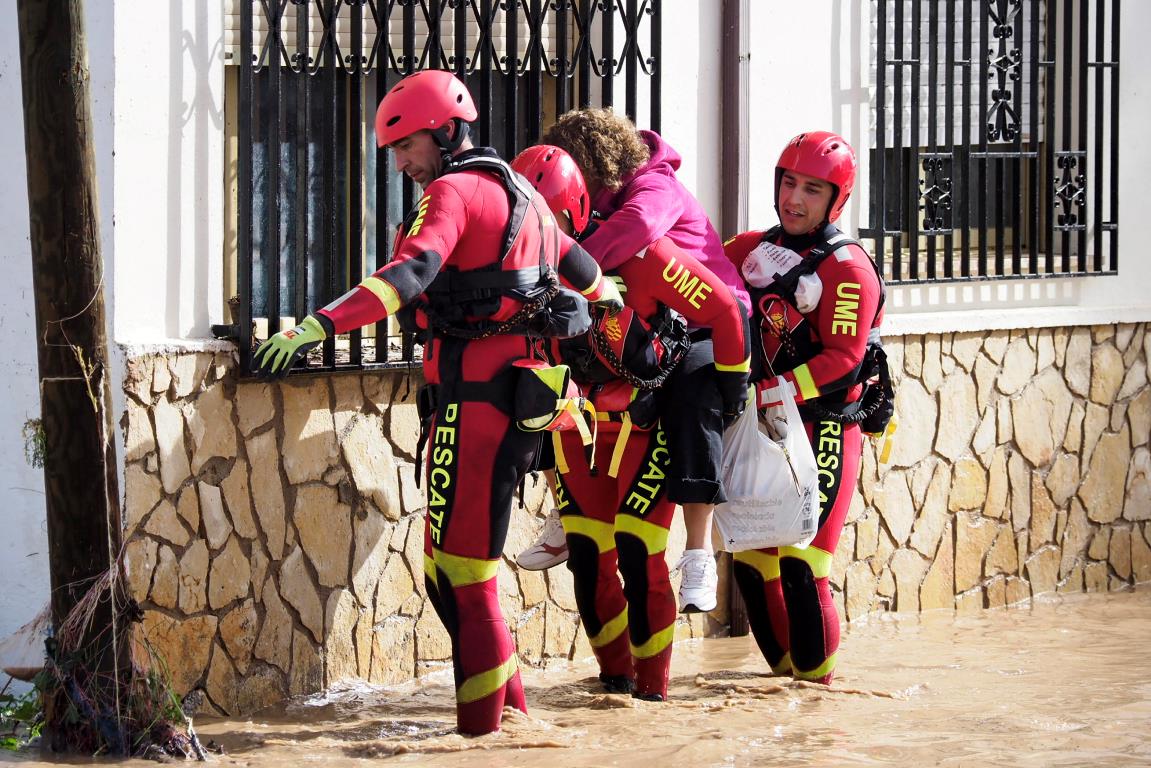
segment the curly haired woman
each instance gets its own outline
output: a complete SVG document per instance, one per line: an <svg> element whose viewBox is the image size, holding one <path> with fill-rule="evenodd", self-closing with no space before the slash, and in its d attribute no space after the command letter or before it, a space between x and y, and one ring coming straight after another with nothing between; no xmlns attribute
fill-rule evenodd
<svg viewBox="0 0 1151 768"><path fill-rule="evenodd" d="M627 260L642 255L646 247L664 236L696 258L728 287L746 310L751 302L738 272L725 256L721 240L700 204L675 176L682 157L654 131L637 129L631 121L607 109L586 109L566 113L542 136L542 142L560 147L570 154L586 180L592 207L604 220L581 243L605 270L616 269ZM714 610L717 579L710 538L713 505L726 500L720 479L719 464L723 427L744 408L749 361L731 367L714 364L710 330L693 329L691 351L662 388L662 423L668 434L671 456L668 497L683 508L688 545L678 566L682 573L679 602L684 613ZM519 557L521 566L543 568L563 562L567 555L546 539L547 526L544 537ZM675 286L686 295L697 287L684 282Z"/></svg>

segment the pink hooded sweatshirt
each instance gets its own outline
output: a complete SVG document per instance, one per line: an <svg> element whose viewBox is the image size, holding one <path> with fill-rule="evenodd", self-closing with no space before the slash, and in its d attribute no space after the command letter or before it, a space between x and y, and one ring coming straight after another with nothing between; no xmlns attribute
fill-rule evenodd
<svg viewBox="0 0 1151 768"><path fill-rule="evenodd" d="M675 171L681 166L681 156L655 132L641 129L640 136L650 149L650 160L624 179L619 190L602 189L592 201L592 207L606 218L592 234L580 243L606 271L615 268L663 236L694 255L724 283L728 285L747 311L751 304L748 292L734 265L725 255L720 238L698 201L676 178Z"/></svg>

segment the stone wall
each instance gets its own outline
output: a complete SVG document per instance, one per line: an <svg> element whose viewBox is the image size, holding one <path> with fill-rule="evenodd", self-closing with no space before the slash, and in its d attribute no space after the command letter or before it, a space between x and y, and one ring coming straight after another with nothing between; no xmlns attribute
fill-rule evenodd
<svg viewBox="0 0 1151 768"><path fill-rule="evenodd" d="M179 693L202 687L213 710L241 715L289 695L314 692L350 677L388 684L449 667L449 641L424 594L422 576L423 492L414 485L417 419L413 402L419 375L380 373L297 378L277 386L237 380L231 354L202 352L131 357L125 387L125 557L131 594L145 607L143 630L168 662ZM844 618L855 619L875 611L997 607L1045 592L1119 589L1151 578L1151 396L1147 363L1151 339L1143 324L1085 328L911 336L886 341L897 386L898 428L889 464L877 463L878 444L867 440L859 488L836 557L832 578ZM570 575L564 567L541 573L519 571L506 555L499 571L502 604L525 665L592 655L578 625ZM541 478L529 483L505 550L513 556L529 543L543 513L546 491ZM680 621L679 638L722 632L727 619L724 611ZM682 525L674 525L669 560L682 551Z"/></svg>
<svg viewBox="0 0 1151 768"><path fill-rule="evenodd" d="M1151 389L1147 380L1151 339L1144 324L914 336L885 340L897 388L898 426L889 465L877 463L878 443L867 441L858 494L837 552L832 578L848 620L881 610L913 611L936 608L975 609L1001 606L1051 591L1102 591L1126 588L1151 579Z"/></svg>
<svg viewBox="0 0 1151 768"><path fill-rule="evenodd" d="M142 630L169 666L178 693L203 688L210 712L245 714L290 695L315 692L350 677L389 684L450 667L450 641L424 594L422 571L424 493L414 482L418 422L413 399L420 375L399 372L300 377L277 385L237 380L233 356L225 351L130 356L125 384L125 565L130 593L145 609ZM525 665L587 657L592 654L578 623L570 573L563 567L543 573L519 571L508 556L500 566L501 602ZM542 476L526 484L523 509L516 507L506 550L512 557L531 542L543 516L546 490ZM680 620L678 638L715 632L723 618ZM677 557L682 549L682 530L676 530L668 550Z"/></svg>

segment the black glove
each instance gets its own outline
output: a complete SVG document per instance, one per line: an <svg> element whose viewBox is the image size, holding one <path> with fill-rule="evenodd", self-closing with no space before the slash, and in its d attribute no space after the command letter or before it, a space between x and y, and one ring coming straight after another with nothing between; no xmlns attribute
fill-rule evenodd
<svg viewBox="0 0 1151 768"><path fill-rule="evenodd" d="M717 386L722 400L722 407L723 423L725 428L729 426L742 414L748 403L748 375L746 371L716 371Z"/></svg>

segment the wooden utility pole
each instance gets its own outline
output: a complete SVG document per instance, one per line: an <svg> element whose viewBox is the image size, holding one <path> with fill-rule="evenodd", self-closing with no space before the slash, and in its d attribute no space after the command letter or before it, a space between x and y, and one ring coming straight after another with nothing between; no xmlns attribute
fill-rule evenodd
<svg viewBox="0 0 1151 768"><path fill-rule="evenodd" d="M114 568L121 545L121 525L105 329L103 265L100 244L83 0L17 0L33 274L43 428L45 441L44 466L53 617L57 629L97 579ZM105 595L80 643L93 672L112 686L118 685L121 670L115 612ZM48 705L48 727L54 746L66 747L53 727L53 707Z"/></svg>
<svg viewBox="0 0 1151 768"><path fill-rule="evenodd" d="M748 226L750 32L750 0L723 0L721 8L722 29L721 98L721 172L722 180L720 233L725 240L745 231ZM745 604L736 583L733 558L725 556L721 561L728 568L730 636L746 636L749 631L749 621Z"/></svg>
<svg viewBox="0 0 1151 768"><path fill-rule="evenodd" d="M722 38L721 43L721 211L719 225L721 237L726 240L748 229L749 172L750 70L750 0L723 0L721 7Z"/></svg>

